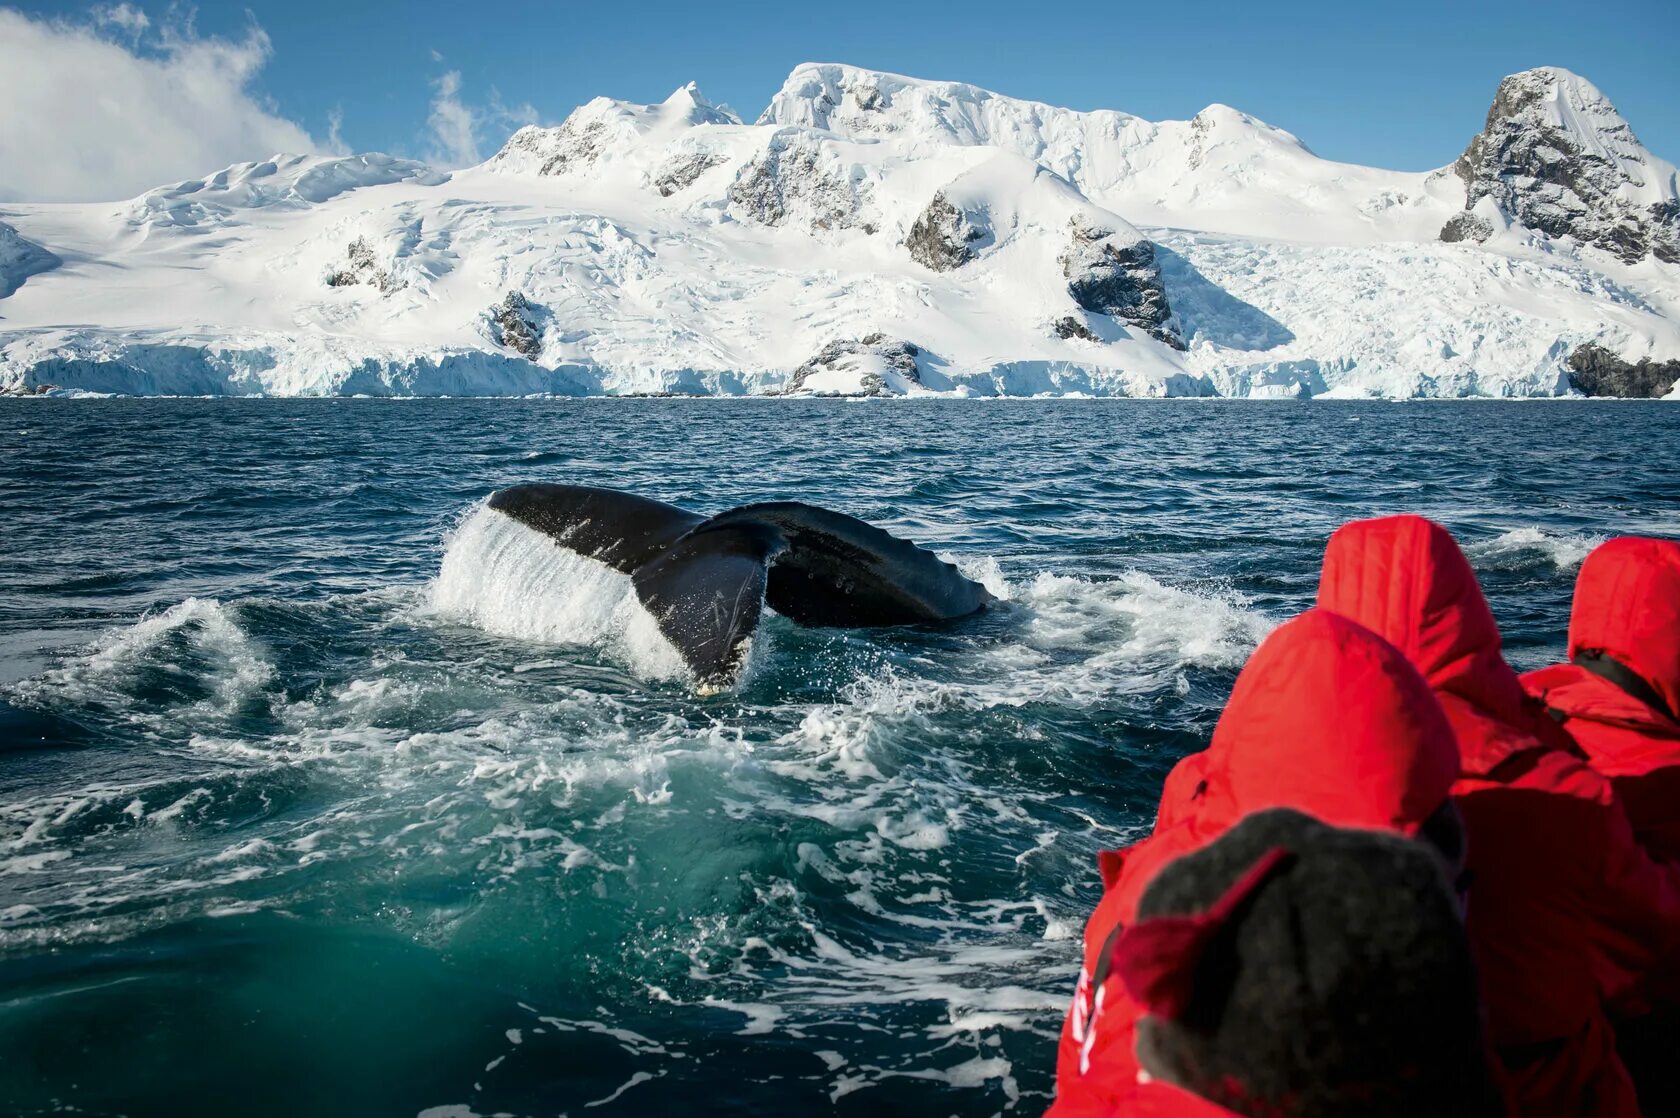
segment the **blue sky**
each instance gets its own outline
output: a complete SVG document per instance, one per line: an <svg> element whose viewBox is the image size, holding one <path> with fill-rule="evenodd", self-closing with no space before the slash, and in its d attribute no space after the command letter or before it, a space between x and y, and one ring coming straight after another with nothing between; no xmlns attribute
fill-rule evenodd
<svg viewBox="0 0 1680 1118"><path fill-rule="evenodd" d="M324 139L336 113L344 146L424 156L437 142L431 118L440 80L453 71L485 156L521 118L555 122L593 95L657 101L688 79L749 117L760 110L796 62L840 61L915 75L968 81L1014 95L1080 108L1114 107L1152 118L1185 118L1212 101L1226 102L1293 132L1326 157L1415 171L1451 162L1478 127L1501 75L1536 65L1561 65L1584 74L1602 87L1656 153L1680 162L1680 4L1673 0L1467 4L1426 0L1400 5L1207 3L1126 6L1036 2L802 4L728 0L705 4L653 1L463 4L450 0L249 0L239 4L200 3L193 18L196 37L241 41L254 21L268 37L268 50L245 87L276 116ZM0 2L28 16L89 24L89 5ZM153 35L171 20L166 4L141 4ZM133 50L149 50L137 31Z"/></svg>

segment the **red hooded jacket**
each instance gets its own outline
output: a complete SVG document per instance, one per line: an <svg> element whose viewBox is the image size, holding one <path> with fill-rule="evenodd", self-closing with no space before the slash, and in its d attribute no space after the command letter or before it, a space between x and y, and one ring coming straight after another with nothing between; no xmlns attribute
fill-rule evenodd
<svg viewBox="0 0 1680 1118"><path fill-rule="evenodd" d="M1110 1109L1102 1113L1112 1118L1241 1118L1236 1113L1174 1085L1159 1080L1136 1085Z"/></svg>
<svg viewBox="0 0 1680 1118"><path fill-rule="evenodd" d="M1400 653L1361 626L1316 609L1281 626L1262 643L1240 674L1207 750L1183 759L1167 780L1154 834L1123 851L1105 852L1099 862L1106 890L1084 931L1084 965L1058 1050L1056 1118L1107 1113L1136 1086L1135 1026L1140 1013L1120 981L1098 965L1113 934L1133 920L1144 889L1168 862L1211 843L1249 812L1291 806L1333 825L1413 833L1447 798L1459 767L1451 732L1426 684Z"/></svg>
<svg viewBox="0 0 1680 1118"><path fill-rule="evenodd" d="M1463 773L1454 790L1464 817L1474 883L1469 897L1468 926L1481 977L1491 1043L1503 1062L1515 1110L1522 1115L1634 1115L1639 1111L1602 1008L1602 998L1639 979L1680 946L1680 875L1653 861L1637 843L1609 784L1588 766L1565 735L1525 697L1520 682L1501 656L1499 631L1467 560L1445 529L1422 518L1405 516L1355 522L1334 533L1326 551L1318 604L1371 627L1406 654L1432 685L1457 737Z"/></svg>
<svg viewBox="0 0 1680 1118"><path fill-rule="evenodd" d="M1655 857L1668 862L1680 861L1680 659L1680 543L1626 536L1601 545L1583 563L1576 585L1568 639L1569 662L1523 676L1524 686L1564 727L1583 750L1593 768L1611 779L1638 838ZM1619 683L1573 661L1599 653L1634 678Z"/></svg>

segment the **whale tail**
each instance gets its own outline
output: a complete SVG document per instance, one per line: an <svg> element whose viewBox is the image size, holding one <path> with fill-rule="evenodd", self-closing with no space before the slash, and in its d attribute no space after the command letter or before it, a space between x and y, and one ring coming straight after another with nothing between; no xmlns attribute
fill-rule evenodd
<svg viewBox="0 0 1680 1118"><path fill-rule="evenodd" d="M553 539L558 545L629 574L641 602L705 688L728 687L738 677L765 604L800 625L820 627L868 627L941 622L965 616L983 608L992 595L932 553L856 518L800 502L773 502L741 506L709 518L660 502L607 489L551 484L528 484L497 491L488 506Z"/></svg>

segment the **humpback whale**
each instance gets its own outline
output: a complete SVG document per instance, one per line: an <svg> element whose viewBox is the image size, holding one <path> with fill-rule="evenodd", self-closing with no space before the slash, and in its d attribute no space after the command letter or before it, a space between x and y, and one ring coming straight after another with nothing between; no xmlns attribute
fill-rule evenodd
<svg viewBox="0 0 1680 1118"><path fill-rule="evenodd" d="M944 622L981 611L993 596L931 552L854 517L801 502L768 502L739 506L708 518L652 499L610 489L554 484L526 484L499 490L488 499L489 508L551 538L558 545L629 575L639 600L684 659L703 691L729 687L738 676L765 605L799 625L813 627L873 627Z"/></svg>

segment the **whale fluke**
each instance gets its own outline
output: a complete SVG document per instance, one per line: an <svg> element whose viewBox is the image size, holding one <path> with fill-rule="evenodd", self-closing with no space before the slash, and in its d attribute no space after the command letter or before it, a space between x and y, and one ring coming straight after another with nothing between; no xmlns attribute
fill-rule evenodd
<svg viewBox="0 0 1680 1118"><path fill-rule="evenodd" d="M650 499L607 489L532 483L493 493L488 506L552 538L559 545L630 575L638 597L705 688L727 687L738 675L765 604L800 625L816 627L869 627L942 622L972 614L992 599L990 593L931 552L854 517L797 501L743 505L709 518Z"/></svg>
<svg viewBox="0 0 1680 1118"><path fill-rule="evenodd" d="M629 574L658 555L687 532L704 522L705 518L668 504L619 491L588 487L535 483L502 489L490 497L488 506L550 537L567 548Z"/></svg>

